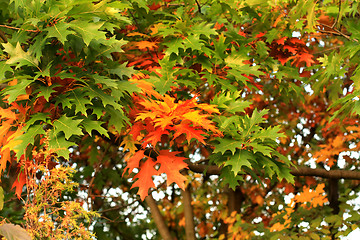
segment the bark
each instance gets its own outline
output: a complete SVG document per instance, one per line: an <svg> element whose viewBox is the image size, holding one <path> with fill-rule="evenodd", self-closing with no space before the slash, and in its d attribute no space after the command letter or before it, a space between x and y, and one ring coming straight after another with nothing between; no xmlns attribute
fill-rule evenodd
<svg viewBox="0 0 360 240"><path fill-rule="evenodd" d="M225 191L228 197L227 205L228 211L228 216L230 216L233 211L236 211L238 213L240 213L241 208L242 204L245 199L245 197L239 187L238 187L234 190L227 188ZM228 225L222 221L219 229L219 235L225 234L225 239L228 239L229 235L228 229Z"/></svg>
<svg viewBox="0 0 360 240"><path fill-rule="evenodd" d="M241 206L245 198L240 188L238 186L235 190L229 189L228 196L228 205L229 215L234 211L236 211L238 213L240 213Z"/></svg>
<svg viewBox="0 0 360 240"><path fill-rule="evenodd" d="M186 239L189 240L194 240L196 239L195 234L195 226L194 221L193 208L191 204L192 200L191 198L190 185L189 184L185 191L181 190L181 192L183 199L183 204L185 219L185 225Z"/></svg>
<svg viewBox="0 0 360 240"><path fill-rule="evenodd" d="M310 176L321 177L331 179L345 179L360 180L360 171L356 170L328 170L316 168L315 169L308 167L292 167L291 170L291 174L295 176ZM197 173L203 173L205 170L207 175L219 175L222 168L214 165L210 165L196 164L189 162L187 162L190 170Z"/></svg>
<svg viewBox="0 0 360 240"><path fill-rule="evenodd" d="M308 167L299 167L297 168L292 168L291 174L295 176L314 176L326 178L331 179L347 179L360 180L360 171L354 170L330 170L328 171L324 169L317 168L313 169Z"/></svg>
<svg viewBox="0 0 360 240"><path fill-rule="evenodd" d="M161 214L159 209L154 198L150 195L148 195L145 199L146 202L149 207L156 225L161 236L163 240L171 240L173 239L168 228L162 215Z"/></svg>
<svg viewBox="0 0 360 240"><path fill-rule="evenodd" d="M328 198L330 205L330 206L332 209L333 214L338 214L340 209L339 206L340 205L339 198L339 194L338 187L339 183L337 182L340 180L336 179L329 179L328 194Z"/></svg>

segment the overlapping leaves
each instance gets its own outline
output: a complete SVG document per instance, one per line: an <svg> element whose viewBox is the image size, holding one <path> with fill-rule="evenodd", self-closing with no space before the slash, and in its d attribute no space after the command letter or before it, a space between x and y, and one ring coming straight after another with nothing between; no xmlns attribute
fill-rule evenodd
<svg viewBox="0 0 360 240"><path fill-rule="evenodd" d="M166 172L168 185L174 182L183 190L186 178L180 174L180 170L187 168L187 164L183 161L186 157L176 156L182 153L178 151L171 152L161 149L169 139L171 139L169 147L180 148L186 145L190 145L194 140L205 145L204 139L211 134L222 135L209 118L214 114L219 114L218 109L213 105L198 103L196 97L185 101L178 100L174 97L167 95L161 95L154 91L151 85L143 80L137 82L143 90L143 96L133 96L137 104L133 111L134 122L129 132L132 138L126 137L122 144L126 146L129 150L126 170L133 171L136 167L139 172L133 177L137 180L132 187L140 187L138 192L143 200L148 194L148 189L155 186L152 180L152 176L159 175ZM140 149L134 148L135 144L140 144ZM159 170L155 167L160 164Z"/></svg>
<svg viewBox="0 0 360 240"><path fill-rule="evenodd" d="M279 154L276 150L277 143L276 142L277 138L284 137L284 134L280 133L280 127L278 126L265 128L260 126L266 122L266 117L268 110L258 111L255 107L250 115L245 112L245 108L249 109L250 103L237 100L238 93L233 96L229 96L229 94L221 94L215 97L214 101L226 112L230 113L236 111L237 115L232 114L223 116L217 116L215 120L224 134L224 137L216 138L214 154L211 158L216 164L226 167L229 166L233 174L226 175L231 186L236 186L235 182L239 181L236 175L243 173L248 173L258 179L257 175L261 174L260 172L256 173L251 169L260 169L264 168L264 172L265 176L282 178L292 181L292 177L289 170L284 170L284 166L291 164L288 160ZM233 179L234 183L229 179Z"/></svg>

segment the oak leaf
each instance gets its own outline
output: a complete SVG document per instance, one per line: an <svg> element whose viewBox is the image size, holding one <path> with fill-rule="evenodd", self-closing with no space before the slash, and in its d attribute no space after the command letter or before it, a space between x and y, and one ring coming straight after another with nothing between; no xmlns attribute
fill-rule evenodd
<svg viewBox="0 0 360 240"><path fill-rule="evenodd" d="M309 67L314 63L316 62L311 58L315 57L313 55L305 52L303 52L298 54L297 55L297 65L299 65L299 63L304 62L305 62L307 67Z"/></svg>
<svg viewBox="0 0 360 240"><path fill-rule="evenodd" d="M153 175L157 175L157 172L155 168L156 162L152 160L154 159L148 158L142 165L139 169L139 171L134 177L134 179L139 179L134 183L133 184L131 188L139 187L138 188L138 194L139 194L142 201L144 200L147 195L148 197L148 190L155 187L155 185L152 178Z"/></svg>
<svg viewBox="0 0 360 240"><path fill-rule="evenodd" d="M26 180L26 175L24 171L21 171L15 181L12 186L12 189L15 188L15 193L16 195L20 200L22 191L24 184L25 186Z"/></svg>
<svg viewBox="0 0 360 240"><path fill-rule="evenodd" d="M180 188L184 190L185 189L185 185L186 177L180 173L181 170L188 167L186 163L183 161L187 158L183 157L181 157L175 156L181 152L171 152L167 150L161 150L158 157L157 158L157 162L160 163L159 173L165 173L167 176L167 183L168 187L171 183L176 183Z"/></svg>
<svg viewBox="0 0 360 240"><path fill-rule="evenodd" d="M143 139L143 143L142 145L144 148L149 144L153 145L151 146L156 146L157 143L160 142L163 135L167 135L170 133L166 130L164 130L160 128L156 128L156 130L151 132Z"/></svg>
<svg viewBox="0 0 360 240"><path fill-rule="evenodd" d="M129 153L130 157L127 155L125 158L127 165L124 170L123 175L126 173L127 169L129 169L129 173L131 173L134 169L135 168L139 168L140 163L140 159L141 160L145 157L144 152L143 150L139 150L134 154Z"/></svg>
<svg viewBox="0 0 360 240"><path fill-rule="evenodd" d="M203 135L207 134L203 131L199 129L196 129L189 124L182 122L181 124L173 126L174 134L174 138L176 138L183 134L187 135L186 136L186 139L189 145L192 138L193 140L193 138L197 140L201 143L205 145L206 145L205 140L204 142L205 137L201 135Z"/></svg>
<svg viewBox="0 0 360 240"><path fill-rule="evenodd" d="M141 50L146 49L153 50L157 45L157 43L156 42L144 41L140 41L133 44L137 47L137 48Z"/></svg>

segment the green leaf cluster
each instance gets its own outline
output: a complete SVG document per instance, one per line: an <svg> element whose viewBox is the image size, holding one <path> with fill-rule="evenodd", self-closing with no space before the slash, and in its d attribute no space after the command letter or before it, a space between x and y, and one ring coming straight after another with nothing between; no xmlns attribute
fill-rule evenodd
<svg viewBox="0 0 360 240"><path fill-rule="evenodd" d="M218 104L219 108L223 109L230 114L217 117L215 119L225 136L216 138L214 144L214 156L210 156L217 165L226 167L229 166L232 173L225 176L233 178L236 183L237 179L236 175L248 173L260 181L257 175L262 174L266 177L284 179L290 181L294 180L286 166L292 165L290 161L276 151L277 143L277 139L286 136L280 130L280 126L268 127L264 127L268 110L259 111L255 108L250 116L244 109L249 107L251 103L238 100L239 92L232 96L227 93L215 97L213 102ZM255 174L254 170L259 172ZM239 113L237 114L231 114L229 113ZM233 182L231 186L235 186Z"/></svg>

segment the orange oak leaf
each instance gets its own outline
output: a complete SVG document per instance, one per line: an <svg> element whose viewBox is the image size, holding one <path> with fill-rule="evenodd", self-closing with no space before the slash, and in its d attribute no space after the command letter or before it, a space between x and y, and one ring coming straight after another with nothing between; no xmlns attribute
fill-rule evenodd
<svg viewBox="0 0 360 240"><path fill-rule="evenodd" d="M150 158L149 158L140 166L139 171L134 177L134 179L139 179L134 183L133 183L131 188L139 187L138 188L138 194L139 194L142 201L144 200L147 195L148 197L148 190L155 187L152 177L153 175L157 175L157 172L155 168L154 168L157 163Z"/></svg>
<svg viewBox="0 0 360 240"><path fill-rule="evenodd" d="M137 149L135 145L136 141L134 139L132 135L127 135L125 136L124 137L122 143L121 142L120 146L124 146L125 151L126 150L128 149L130 154L134 154L135 153Z"/></svg>
<svg viewBox="0 0 360 240"><path fill-rule="evenodd" d="M290 53L295 54L297 53L297 48L296 48L292 46L287 45L283 47L285 49L289 51Z"/></svg>
<svg viewBox="0 0 360 240"><path fill-rule="evenodd" d="M206 115L202 115L199 110L194 110L192 111L187 113L183 115L183 119L185 119L191 122L197 126L203 127L205 129L216 133L220 133L213 124L213 122L212 121L207 119L208 116Z"/></svg>
<svg viewBox="0 0 360 240"><path fill-rule="evenodd" d="M127 163L127 165L124 170L123 175L126 173L127 169L129 169L129 173L131 173L134 169L135 168L139 168L140 163L140 159L141 160L145 157L144 152L143 150L139 150L134 154L129 153L130 157L126 156L125 159Z"/></svg>
<svg viewBox="0 0 360 240"><path fill-rule="evenodd" d="M0 108L0 115L2 119L7 118L7 119L16 120L17 118L16 114L12 111L11 112L11 108L7 108L7 109Z"/></svg>
<svg viewBox="0 0 360 240"><path fill-rule="evenodd" d="M19 136L23 134L23 133L21 129L23 128L19 127L15 132L11 132L7 133L10 135L7 139L7 144L3 146L2 150L9 149L15 151L13 152L17 152L19 150L13 148L23 142L21 141L23 140L13 140L15 139Z"/></svg>
<svg viewBox="0 0 360 240"><path fill-rule="evenodd" d="M296 58L298 63L297 65L301 62L305 62L307 67L309 67L314 63L316 62L311 58L315 57L313 55L305 52L303 52L298 54L297 53L297 58Z"/></svg>
<svg viewBox="0 0 360 240"><path fill-rule="evenodd" d="M13 123L13 120L9 120L1 122L0 129L0 143L1 145L5 144L7 138L7 134L11 128Z"/></svg>
<svg viewBox="0 0 360 240"><path fill-rule="evenodd" d="M7 162L11 162L11 160L10 149L9 148L2 150L0 153L1 158L0 159L0 173L4 171L6 169L7 163Z"/></svg>
<svg viewBox="0 0 360 240"><path fill-rule="evenodd" d="M175 130L174 137L175 138L179 137L180 135L185 134L186 136L187 143L190 144L191 139L195 138L197 140L203 144L206 145L205 140L204 142L205 137L200 134L205 134L205 132L201 130L198 130L186 123L182 122L182 123L178 125L174 125L173 129Z"/></svg>
<svg viewBox="0 0 360 240"><path fill-rule="evenodd" d="M169 126L173 124L173 122L176 118L176 116L169 116L165 115L161 118L157 118L159 119L154 120L155 124L155 127L159 127L163 129L165 129Z"/></svg>
<svg viewBox="0 0 360 240"><path fill-rule="evenodd" d="M165 173L167 176L167 183L168 187L171 183L176 183L181 189L185 189L185 185L186 177L180 173L180 169L181 170L185 168L188 168L187 164L183 161L187 158L183 157L181 157L175 156L181 152L171 152L167 150L161 150L158 157L157 158L157 162L160 163L159 173Z"/></svg>
<svg viewBox="0 0 360 240"><path fill-rule="evenodd" d="M15 193L16 195L20 200L22 191L24 184L25 186L26 180L26 173L25 175L24 171L21 171L18 176L14 183L13 184L11 189L15 188Z"/></svg>
<svg viewBox="0 0 360 240"><path fill-rule="evenodd" d="M321 206L328 201L325 195L325 191L324 190L325 184L320 184L318 185L317 185L316 189L312 190L308 187L304 186L302 192L294 197L294 201L297 202L305 204L306 202L310 202L313 207L320 206Z"/></svg>
<svg viewBox="0 0 360 240"><path fill-rule="evenodd" d="M129 135L132 135L133 139L136 140L138 136L139 136L141 131L145 129L145 128L141 122L135 122L132 126L131 131L130 129Z"/></svg>
<svg viewBox="0 0 360 240"><path fill-rule="evenodd" d="M155 145L159 142L161 142L161 138L163 135L167 135L170 133L166 130L164 130L160 128L156 128L156 130L149 133L143 140L144 141L142 145L144 148L149 144L153 145L151 146L157 146Z"/></svg>
<svg viewBox="0 0 360 240"><path fill-rule="evenodd" d="M153 50L157 45L157 43L156 42L144 41L140 41L133 44L140 49L140 50L145 49Z"/></svg>

